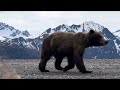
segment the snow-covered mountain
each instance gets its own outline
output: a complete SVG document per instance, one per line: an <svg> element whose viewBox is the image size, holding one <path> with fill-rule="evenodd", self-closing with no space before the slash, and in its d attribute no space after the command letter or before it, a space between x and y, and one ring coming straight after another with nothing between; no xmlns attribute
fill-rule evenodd
<svg viewBox="0 0 120 90"><path fill-rule="evenodd" d="M109 40L109 41L108 45L107 45L103 47L97 47L87 48L85 52L85 56L83 57L88 58L107 58L105 59L110 58L108 59L116 58L120 58L120 39L111 32L108 29L101 25L92 21L88 21L84 22L84 23L80 25L76 25L74 24L70 26L64 24L60 25L55 28L52 29L50 28L45 31L41 34L39 38L41 39L39 40L44 40L44 38L45 38L52 33L57 32L76 32L74 33L79 32L87 32L91 29L95 30L103 34L104 37ZM42 42L41 43L42 45Z"/></svg>
<svg viewBox="0 0 120 90"><path fill-rule="evenodd" d="M120 30L118 30L112 33L116 36L117 36L118 39L120 39Z"/></svg>
<svg viewBox="0 0 120 90"><path fill-rule="evenodd" d="M21 37L28 38L31 36L29 32L27 30L23 31L21 31L17 29L13 28L15 27L10 26L5 23L0 22L0 40L3 41L6 39L10 39L17 38Z"/></svg>
<svg viewBox="0 0 120 90"><path fill-rule="evenodd" d="M5 58L23 58L21 59L29 58L33 58L35 59L40 58L40 52L43 40L51 34L55 32L75 32L73 33L80 32L87 32L91 29L98 31L104 35L104 37L108 39L109 41L109 42L106 46L102 47L95 47L87 48L85 52L84 58L93 59L93 58L102 59L115 59L120 58L120 39L106 28L103 26L99 24L92 21L87 21L79 25L75 25L75 24L69 26L64 24L58 26L54 28L50 28L46 30L39 36L35 38L29 38L20 37L16 38L8 39L1 41L0 42L0 46L1 50L0 51L0 57ZM25 34L25 37L27 37L26 33L23 34L21 31L22 36L23 35ZM10 28L10 31L13 31L13 29L11 30ZM20 35L16 34L15 36ZM14 34L13 36L10 37L14 37ZM10 33L9 35L11 35ZM29 37L29 33L28 36Z"/></svg>
<svg viewBox="0 0 120 90"><path fill-rule="evenodd" d="M88 21L84 22L84 23L80 25L76 25L74 24L70 26L64 24L57 26L57 27L52 29L50 28L45 31L40 35L43 36L47 34L51 35L49 34L56 32L87 32L91 29L98 31L101 31L101 33L104 28L105 27L100 25L96 23L95 23L92 21Z"/></svg>

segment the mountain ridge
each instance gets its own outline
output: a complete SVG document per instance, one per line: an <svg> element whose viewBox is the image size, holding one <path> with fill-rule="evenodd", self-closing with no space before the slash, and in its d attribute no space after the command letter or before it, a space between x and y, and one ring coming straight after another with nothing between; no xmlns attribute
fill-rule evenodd
<svg viewBox="0 0 120 90"><path fill-rule="evenodd" d="M0 48L2 48L2 52L0 52L0 56L2 57L2 55L7 58L22 58L22 59L26 58L30 59L31 58L37 59L40 58L40 53L42 45L43 40L51 34L55 32L75 32L73 33L82 32L87 32L91 29L95 30L101 33L104 37L108 39L109 41L108 45L107 45L103 47L95 47L97 48L91 47L86 49L85 52L84 58L93 59L115 59L120 58L120 39L118 39L116 35L115 35L111 32L105 27L99 24L92 21L87 21L79 25L77 25L73 24L69 26L65 24L58 25L57 27L53 28L49 28L46 30L40 35L34 38L27 38L21 37L12 39L8 39L3 42L0 42ZM11 52L8 51L12 51L12 55Z"/></svg>

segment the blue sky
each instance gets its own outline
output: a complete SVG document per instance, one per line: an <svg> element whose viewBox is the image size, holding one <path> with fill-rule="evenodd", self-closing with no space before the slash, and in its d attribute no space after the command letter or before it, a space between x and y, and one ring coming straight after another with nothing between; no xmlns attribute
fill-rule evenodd
<svg viewBox="0 0 120 90"><path fill-rule="evenodd" d="M38 35L39 35L44 31L49 28L53 28L61 24L65 24L69 25L76 24L78 25L81 24L86 21L93 21L102 25L105 27L106 27L112 32L116 31L116 30L120 29L120 11L0 11L0 22L3 22L15 27L16 29L23 30L28 30L31 34Z"/></svg>

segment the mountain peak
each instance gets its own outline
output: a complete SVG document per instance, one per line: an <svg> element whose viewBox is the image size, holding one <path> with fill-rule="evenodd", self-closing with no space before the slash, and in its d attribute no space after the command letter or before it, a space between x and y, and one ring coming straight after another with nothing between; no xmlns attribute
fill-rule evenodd
<svg viewBox="0 0 120 90"><path fill-rule="evenodd" d="M23 33L22 34L26 36L27 37L31 36L30 35L30 33L26 30L21 32Z"/></svg>
<svg viewBox="0 0 120 90"><path fill-rule="evenodd" d="M115 31L118 32L120 32L120 30Z"/></svg>
<svg viewBox="0 0 120 90"><path fill-rule="evenodd" d="M4 40L6 36L6 38L11 38L11 39L15 38L22 37L28 38L30 35L30 34L27 30L23 31L21 31L17 29L14 28L14 27L2 22L0 22L0 35L1 39L0 40Z"/></svg>
<svg viewBox="0 0 120 90"><path fill-rule="evenodd" d="M44 34L49 35L52 33L57 32L87 32L91 29L101 32L103 32L101 31L105 28L99 24L92 21L86 21L82 24L78 24L80 25L73 24L70 26L66 24L62 24L57 26L58 27L52 28L50 28L43 32L41 35L46 35Z"/></svg>
<svg viewBox="0 0 120 90"><path fill-rule="evenodd" d="M105 27L101 25L92 21L85 21L81 26L82 28L84 24L84 28L85 32L90 31L88 30L92 29L96 31L101 32L104 28Z"/></svg>
<svg viewBox="0 0 120 90"><path fill-rule="evenodd" d="M86 21L83 23L88 24L90 23L95 24L95 22L93 21Z"/></svg>

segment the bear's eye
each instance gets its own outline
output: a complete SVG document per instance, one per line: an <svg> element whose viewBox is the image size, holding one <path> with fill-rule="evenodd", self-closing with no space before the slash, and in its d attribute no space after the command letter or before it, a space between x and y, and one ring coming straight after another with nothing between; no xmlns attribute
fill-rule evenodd
<svg viewBox="0 0 120 90"><path fill-rule="evenodd" d="M103 37L100 35L97 37L100 39Z"/></svg>
<svg viewBox="0 0 120 90"><path fill-rule="evenodd" d="M99 36L99 38L102 38L102 36Z"/></svg>

